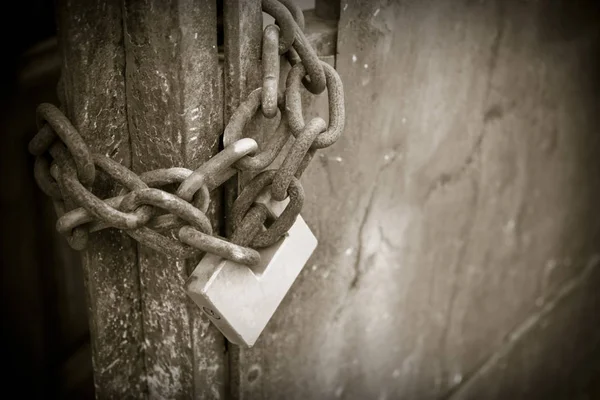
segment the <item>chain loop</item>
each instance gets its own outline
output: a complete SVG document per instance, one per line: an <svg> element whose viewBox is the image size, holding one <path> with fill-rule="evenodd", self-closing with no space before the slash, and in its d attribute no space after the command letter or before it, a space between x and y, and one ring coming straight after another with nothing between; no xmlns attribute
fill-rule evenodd
<svg viewBox="0 0 600 400"><path fill-rule="evenodd" d="M287 8L296 23L301 30L304 30L305 26L305 20L304 15L302 9L298 6L294 0L277 0Z"/></svg>
<svg viewBox="0 0 600 400"><path fill-rule="evenodd" d="M264 30L263 34L262 57L263 76L262 83L262 95L261 106L263 115L267 118L273 118L277 115L278 109L277 105L280 63L280 59L278 51L279 39L279 28L274 25L268 25Z"/></svg>
<svg viewBox="0 0 600 400"><path fill-rule="evenodd" d="M327 85L329 108L329 124L327 130L316 138L313 144L313 148L320 149L330 146L338 140L344 128L345 119L344 96L342 82L334 68L328 64L321 61L323 67L327 78ZM302 101L299 84L300 80L305 74L303 64L297 64L292 69L288 75L286 85L286 109L292 134L296 135L303 130L305 125L302 113Z"/></svg>
<svg viewBox="0 0 600 400"><path fill-rule="evenodd" d="M287 190L291 181L294 177L302 163L312 144L319 134L326 130L327 124L322 118L318 117L312 119L298 135L286 157L274 177L271 190L271 194L274 200L281 201L286 198Z"/></svg>
<svg viewBox="0 0 600 400"><path fill-rule="evenodd" d="M252 246L259 248L270 246L278 240L288 231L295 221L301 210L304 200L304 191L298 179L292 178L287 192L290 199L289 203L283 212L271 225L267 230L258 234L251 243ZM246 214L261 192L269 185L273 182L277 170L267 170L259 174L250 181L244 188L232 206L231 215L233 223L234 232L240 225Z"/></svg>
<svg viewBox="0 0 600 400"><path fill-rule="evenodd" d="M141 244L147 247L177 259L186 259L192 257L196 257L200 255L201 251L193 247L174 239L165 236L145 226L134 230L126 231L128 235Z"/></svg>
<svg viewBox="0 0 600 400"><path fill-rule="evenodd" d="M63 199L54 201L55 210L59 218L63 216L66 210L72 210L75 206L67 192L60 177L61 172L57 164L52 164L49 171L60 189L61 193L65 193ZM87 245L89 237L89 232L88 228L84 226L80 226L75 228L71 231L65 233L66 238L69 246L75 250L83 250Z"/></svg>
<svg viewBox="0 0 600 400"><path fill-rule="evenodd" d="M297 25L299 29L303 31L305 27L305 21L303 12L301 8L292 0L280 0L281 3L288 9ZM297 52L296 52L292 46L285 54L288 61L292 66L297 63L302 61Z"/></svg>
<svg viewBox="0 0 600 400"><path fill-rule="evenodd" d="M54 143L50 148L50 153L54 158L61 171L60 177L63 188L73 198L74 202L88 210L93 215L97 218L106 222L112 226L121 229L134 229L139 227L146 223L152 215L152 209L149 207L141 207L133 213L124 213L111 207L94 195L83 186L78 179L74 164L66 148L60 143ZM133 190L135 190L147 187L137 176L130 171L129 180L119 182ZM110 176L113 171L110 167L106 171ZM120 174L115 174L115 177L120 177Z"/></svg>
<svg viewBox="0 0 600 400"><path fill-rule="evenodd" d="M303 28L304 22L303 18L298 23L292 15L291 8L296 16L300 14L292 2L286 2L287 6L276 0L262 0L263 11L272 16L280 27L279 48L280 54L284 54L293 47L297 54L290 54L290 60L293 65L297 65L300 60L305 67L305 73L309 76L302 81L306 88L313 94L319 94L323 92L326 86L326 76L317 55L315 51L309 43L303 32Z"/></svg>
<svg viewBox="0 0 600 400"><path fill-rule="evenodd" d="M264 148L258 154L252 155L247 155L241 158L235 163L235 167L244 171L258 171L263 169L272 163L285 145L289 137L288 128L287 116L282 114L277 128L275 134L271 136ZM224 137L227 138L225 144L242 140L244 128L249 121L256 115L261 104L261 95L262 89L258 88L249 94L248 98L239 107L232 116L229 123L225 129Z"/></svg>
<svg viewBox="0 0 600 400"><path fill-rule="evenodd" d="M317 151L318 150L311 147L305 155L303 159L301 161L294 175L296 178L300 179L300 178L312 160Z"/></svg>
<svg viewBox="0 0 600 400"><path fill-rule="evenodd" d="M305 26L305 21L303 12L301 8L291 0L278 1L287 8L297 26L300 30L304 30ZM294 49L291 46L285 54L292 66L296 63L301 61L298 55ZM293 27L293 23L290 20L289 25ZM285 18L287 19L287 14Z"/></svg>
<svg viewBox="0 0 600 400"><path fill-rule="evenodd" d="M264 229L263 225L266 221L269 215L269 211L264 204L254 203L250 208L231 236L231 240L232 242L241 246L248 246L260 232Z"/></svg>
<svg viewBox="0 0 600 400"><path fill-rule="evenodd" d="M143 204L149 204L164 209L190 223L193 227L209 234L212 234L212 227L208 219L205 214L185 201L176 196L158 189L149 188L131 192L122 199L121 206L122 209L130 212L135 210ZM135 230L127 231L127 233L143 244L154 249L179 258L188 258L199 254L198 250L188 246L154 231L148 227L143 227Z"/></svg>
<svg viewBox="0 0 600 400"><path fill-rule="evenodd" d="M236 141L230 144L225 144L226 147L207 162L197 169L187 178L183 181L177 190L176 195L189 202L195 193L204 185L209 185L208 177L216 175L231 173L224 179L227 180L237 172L231 166L244 157L255 152L258 148L256 141L250 138L245 138ZM224 182L218 182L218 185Z"/></svg>
<svg viewBox="0 0 600 400"><path fill-rule="evenodd" d="M279 47L279 53L282 54L286 53L292 46L295 40L297 24L287 7L277 0L262 0L262 10L271 16L275 19L280 28Z"/></svg>
<svg viewBox="0 0 600 400"><path fill-rule="evenodd" d="M189 226L184 226L179 230L178 235L181 241L191 246L197 250L211 253L238 263L250 266L257 264L260 260L260 255L257 251L250 248L238 245L214 236L207 235Z"/></svg>
<svg viewBox="0 0 600 400"><path fill-rule="evenodd" d="M149 187L155 188L175 183L181 183L194 172L186 168L166 168L146 172L140 175L140 179ZM84 208L78 208L67 213L60 217L57 223L57 229L59 233L66 234L76 227L85 224L94 220L94 216ZM155 217L148 221L147 226L152 229L161 230L166 230L181 226L181 220L173 215L168 214ZM207 186L203 186L200 192L195 195L193 201L194 206L205 213L208 209L210 199ZM126 193L123 193L118 196L103 200L110 207L118 209ZM102 221L98 221L90 225L90 232L94 232L111 227L110 225ZM206 187L207 191L203 191Z"/></svg>
<svg viewBox="0 0 600 400"><path fill-rule="evenodd" d="M300 62L293 65L303 65L306 73L302 81L307 90L314 94L319 94L323 92L327 85L327 77L323 67L324 62L321 62L318 57L315 50L310 45L307 38L301 30L297 30L296 39L293 46L302 62Z"/></svg>
<svg viewBox="0 0 600 400"><path fill-rule="evenodd" d="M251 155L247 155L236 162L235 167L242 170L259 170L264 168L270 164L275 158L287 140L287 120L280 119L276 134L267 143L264 149L257 154ZM262 89L258 88L249 94L247 98L238 108L231 118L229 123L225 129L224 137L227 138L225 144L235 141L242 140L244 128L256 114L261 106L261 95ZM278 108L277 114L281 114Z"/></svg>
<svg viewBox="0 0 600 400"><path fill-rule="evenodd" d="M182 182L194 172L184 168L171 168L169 169L163 169L152 171L153 175L145 174L139 176L149 187L156 188L170 184ZM184 221L180 218L173 214L165 214L153 218L148 222L147 226L154 230L163 231L178 228L185 225ZM206 215L210 204L210 196L209 189L207 184L203 184L193 197L190 203L196 208ZM177 171L172 171L180 169L185 171L185 177L180 177Z"/></svg>
<svg viewBox="0 0 600 400"><path fill-rule="evenodd" d="M209 220L204 213L193 206L189 203L177 196L161 190L153 188L148 188L133 191L126 195L123 199L120 205L120 209L126 212L132 212L146 205L151 205L166 210L188 222L192 226L208 234L212 234L212 227Z"/></svg>
<svg viewBox="0 0 600 400"><path fill-rule="evenodd" d="M50 169L50 162L45 155L40 155L35 158L34 167L34 178L39 187L47 196L51 197L55 200L59 200L62 199L62 194L58 184L51 174Z"/></svg>
<svg viewBox="0 0 600 400"><path fill-rule="evenodd" d="M76 228L95 220L95 215L83 207L79 207L63 214L59 216L56 225L56 230L63 235L67 234ZM117 197L109 198L103 200L107 206L117 210L124 196L119 196ZM99 222L90 226L90 232L95 232L110 227L110 225L102 221L97 221Z"/></svg>
<svg viewBox="0 0 600 400"><path fill-rule="evenodd" d="M55 141L58 136L67 147L74 161L77 171L77 176L82 184L86 187L91 187L95 178L95 168L91 153L80 134L62 112L52 104L42 103L37 107L37 123L40 130L29 143L29 150L32 155L39 156L45 153Z"/></svg>

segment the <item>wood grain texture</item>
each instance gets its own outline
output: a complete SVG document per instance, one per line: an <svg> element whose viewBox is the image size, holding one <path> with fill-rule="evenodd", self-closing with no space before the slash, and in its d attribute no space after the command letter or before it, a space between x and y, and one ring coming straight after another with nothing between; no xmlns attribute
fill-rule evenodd
<svg viewBox="0 0 600 400"><path fill-rule="evenodd" d="M196 168L218 150L219 136L223 128L221 71L218 66L217 43L217 13L215 0L148 1L144 2L131 0L124 3L128 125L131 137L133 170L138 173L158 168L181 166ZM138 261L140 270L142 301L146 379L150 398L222 398L224 393L226 360L224 339L186 295L183 289L185 281L198 260L176 260L139 245ZM219 196L212 197L210 212L215 229L219 229L215 216L219 211Z"/></svg>
<svg viewBox="0 0 600 400"><path fill-rule="evenodd" d="M261 71L260 64L262 36L262 6L260 0L224 0L224 62L223 66L224 80L224 119L226 124L240 103L245 100L247 95L253 90L261 85L260 81ZM228 353L229 381L228 396L234 399L243 398L244 379L242 365L249 363L248 358L253 356L241 347L228 343ZM224 224L222 232L225 236L230 237L232 228L227 212L231 209L238 192L238 185L243 183L249 177L239 176L231 179L223 188L224 203ZM256 121L250 121L244 132L244 137L251 137L260 140L260 132L257 128ZM257 118L262 119L262 115Z"/></svg>
<svg viewBox="0 0 600 400"><path fill-rule="evenodd" d="M224 72L225 120L228 121L240 102L246 98L247 94L259 86L261 73L260 65L262 34L262 11L261 0L223 0L224 12Z"/></svg>
<svg viewBox="0 0 600 400"><path fill-rule="evenodd" d="M582 272L599 249L600 221L593 216L600 195L599 168L594 156L600 149L597 127L597 57L600 37L587 8L565 2L508 2L370 1L342 2L336 65L345 85L347 113L346 134L332 147L319 153L302 178L307 196L302 214L320 241L318 249L255 346L253 358L241 367L243 398L342 398L347 399L444 398L469 379L518 326L528 319ZM324 114L322 97L306 114ZM535 363L522 363L517 369L535 368ZM565 377L577 373L573 370L564 370Z"/></svg>
<svg viewBox="0 0 600 400"><path fill-rule="evenodd" d="M65 108L68 116L93 151L109 156L127 166L131 165L129 138L127 131L125 96L125 56L123 41L121 2L112 0L100 1L73 1L65 0L58 3L59 41L62 59L62 71L66 101ZM90 236L89 248L83 253L84 276L87 289L95 385L97 398L142 397L146 387L143 360L141 349L142 337L138 270L136 260L135 242L117 230L107 230ZM114 187L99 175L94 186L94 191L98 196L108 197L114 193Z"/></svg>
<svg viewBox="0 0 600 400"><path fill-rule="evenodd" d="M224 84L224 120L226 124L240 103L245 100L249 93L260 86L261 69L260 62L262 47L262 6L260 0L223 0L224 33L224 62L223 66ZM224 187L223 191L225 210L230 210L238 193L238 185L242 184L250 177L244 173L237 177L233 177ZM257 128L256 121L252 120L247 126L244 132L244 136L260 140L260 132ZM228 238L231 234L231 222L225 213L223 232Z"/></svg>

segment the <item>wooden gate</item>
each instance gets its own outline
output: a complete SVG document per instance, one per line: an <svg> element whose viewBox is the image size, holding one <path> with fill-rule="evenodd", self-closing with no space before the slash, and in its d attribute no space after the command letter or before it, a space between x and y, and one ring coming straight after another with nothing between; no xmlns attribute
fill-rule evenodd
<svg viewBox="0 0 600 400"><path fill-rule="evenodd" d="M306 12L308 36L322 59L335 66L342 78L346 92L347 127L341 140L315 160L302 179L308 196L303 215L321 243L257 343L251 350L229 344L184 294L184 281L198 260L180 262L143 247L114 229L94 234L83 258L90 314L96 393L98 398L267 398L424 399L577 397L592 393L598 375L600 330L597 325L600 221L595 214L600 192L597 63L600 36L597 7L582 1L470 1L316 0L315 10ZM224 125L241 99L259 85L262 14L259 0L148 0L60 1L59 38L67 113L93 150L109 155L138 173L161 167L182 166L194 169L218 151ZM215 228L224 230L232 189L214 197L210 214ZM308 115L324 115L326 94L305 105ZM97 192L108 196L112 189L100 183ZM260 137L259 128L248 132Z"/></svg>

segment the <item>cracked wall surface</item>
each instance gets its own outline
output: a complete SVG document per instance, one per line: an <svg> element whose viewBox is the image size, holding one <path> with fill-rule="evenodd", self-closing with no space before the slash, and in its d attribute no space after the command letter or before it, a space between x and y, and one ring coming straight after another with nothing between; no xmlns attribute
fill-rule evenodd
<svg viewBox="0 0 600 400"><path fill-rule="evenodd" d="M342 2L336 63L345 87L347 118L345 134L334 146L320 152L302 178L307 196L302 214L319 239L320 245L256 345L260 365L248 366L247 398L439 399L444 398L535 398L535 394L588 395L593 380L595 345L600 337L593 325L595 297L588 282L598 278L595 261L600 253L600 221L594 214L600 196L597 123L599 29L592 23L599 10L590 3L495 1L370 1ZM310 104L307 118L326 112L325 94ZM564 324L569 324L580 344L569 342ZM582 310L573 319L568 310ZM557 327L543 331L542 324Z"/></svg>

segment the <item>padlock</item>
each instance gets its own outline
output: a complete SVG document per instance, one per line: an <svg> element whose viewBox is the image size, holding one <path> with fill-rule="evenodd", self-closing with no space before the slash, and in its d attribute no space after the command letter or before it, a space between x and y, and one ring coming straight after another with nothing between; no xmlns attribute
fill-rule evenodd
<svg viewBox="0 0 600 400"><path fill-rule="evenodd" d="M266 248L260 249L261 260L259 264L251 268L245 265L234 262L209 253L205 255L186 282L186 291L191 298L208 316L216 326L230 342L251 347L264 329L313 252L317 245L317 240L301 216L298 216L295 222L286 234L274 244ZM266 204L270 212L279 217L287 203L269 200Z"/></svg>

